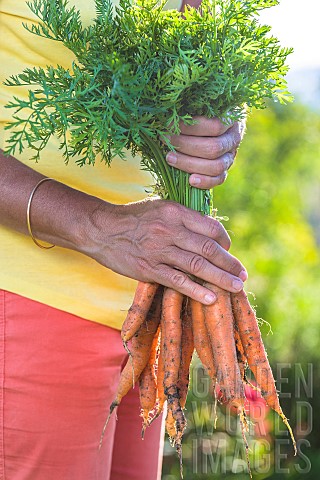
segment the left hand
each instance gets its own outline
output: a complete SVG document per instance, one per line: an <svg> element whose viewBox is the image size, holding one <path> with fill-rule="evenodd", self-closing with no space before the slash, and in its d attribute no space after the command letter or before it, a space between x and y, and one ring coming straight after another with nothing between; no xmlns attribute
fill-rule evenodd
<svg viewBox="0 0 320 480"><path fill-rule="evenodd" d="M175 152L169 152L166 158L168 163L172 166L183 171L190 173L190 185L202 189L209 189L221 184L226 180L228 168L232 165L245 130L245 121L237 122L231 125L226 125L216 118L209 119L205 117L192 117L198 122L193 125L180 124L181 133L178 135L170 135L171 144L175 147Z"/></svg>

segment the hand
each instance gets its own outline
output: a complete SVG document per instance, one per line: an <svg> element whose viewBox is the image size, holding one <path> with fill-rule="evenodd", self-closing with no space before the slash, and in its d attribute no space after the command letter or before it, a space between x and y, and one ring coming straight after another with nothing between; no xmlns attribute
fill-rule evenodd
<svg viewBox="0 0 320 480"><path fill-rule="evenodd" d="M192 186L203 189L209 189L221 184L226 180L228 168L232 165L245 130L245 121L235 122L232 126L223 124L219 119L215 118L210 119L203 117L193 117L198 122L192 126L181 123L180 127L181 131L180 135L171 135L170 140L176 151L167 153L167 162L172 166L191 174L189 182Z"/></svg>
<svg viewBox="0 0 320 480"><path fill-rule="evenodd" d="M246 270L240 262L227 251L230 246L230 239L224 227L217 220L194 211L173 202L158 200L148 200L125 205L114 205L111 210L102 204L95 212L93 220L94 228L91 233L91 247L83 251L103 265L120 274L142 281L158 283L174 289L205 304L213 303L215 299L212 292L193 279L193 275L203 281L209 282L232 292L240 291L243 287L243 282L247 277Z"/></svg>

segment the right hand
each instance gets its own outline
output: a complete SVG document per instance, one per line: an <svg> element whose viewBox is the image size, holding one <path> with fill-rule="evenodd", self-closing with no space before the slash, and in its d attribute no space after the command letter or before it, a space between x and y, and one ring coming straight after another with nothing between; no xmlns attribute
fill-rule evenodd
<svg viewBox="0 0 320 480"><path fill-rule="evenodd" d="M246 270L239 260L229 253L230 239L222 224L217 220L194 211L173 202L160 200L146 200L141 202L104 207L103 201L95 211L92 221L93 228L90 233L90 243L81 251L115 272L140 281L158 283L176 290L204 304L212 304L215 300L214 294L210 290L193 280L192 276L220 287L231 292L240 292L247 277Z"/></svg>

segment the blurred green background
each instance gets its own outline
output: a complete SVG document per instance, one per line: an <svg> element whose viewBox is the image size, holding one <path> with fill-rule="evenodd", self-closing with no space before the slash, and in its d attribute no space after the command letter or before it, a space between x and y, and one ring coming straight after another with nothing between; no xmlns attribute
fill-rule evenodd
<svg viewBox="0 0 320 480"><path fill-rule="evenodd" d="M249 404L257 423L249 437L251 466L254 479L292 478L319 479L320 472L320 298L320 113L296 102L284 107L273 103L265 110L253 113L248 120L247 133L235 163L225 184L215 189L215 204L219 214L230 217L225 225L233 239L232 253L241 259L249 273L246 290L254 293L250 302L256 306L258 316L270 323L262 323L261 330L276 380L282 406L298 440L298 455L294 458L292 446L285 428L259 401L252 400ZM208 382L196 357L193 361L192 382L187 407L188 428L185 435L183 451L185 480L202 480L212 478L248 479L243 443L237 420L222 407L218 407L218 423L214 430L212 397ZM175 480L179 479L179 466L175 451L166 440L162 480Z"/></svg>

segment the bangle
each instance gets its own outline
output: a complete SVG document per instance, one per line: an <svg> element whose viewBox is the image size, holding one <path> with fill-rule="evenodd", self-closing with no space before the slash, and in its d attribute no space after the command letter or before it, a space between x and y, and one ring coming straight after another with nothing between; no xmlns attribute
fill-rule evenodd
<svg viewBox="0 0 320 480"><path fill-rule="evenodd" d="M31 210L31 204L35 193L39 186L46 181L50 180L54 181L54 179L48 177L44 177L46 178L41 179L35 186L32 191L29 198L27 208L27 226L29 234L34 243L40 248L45 249L50 249L54 247L56 245L51 245L47 246L40 243L37 240L34 236L32 231L31 224L30 214Z"/></svg>

